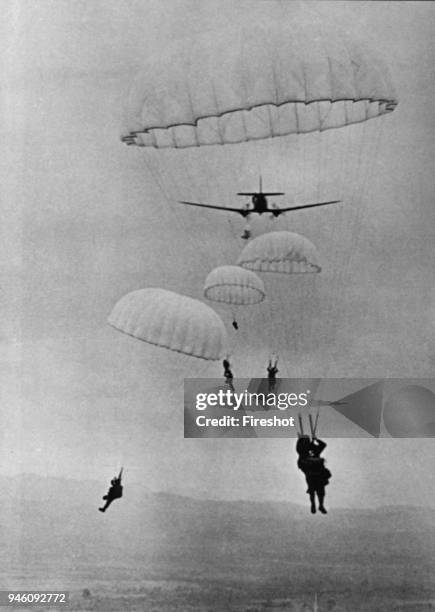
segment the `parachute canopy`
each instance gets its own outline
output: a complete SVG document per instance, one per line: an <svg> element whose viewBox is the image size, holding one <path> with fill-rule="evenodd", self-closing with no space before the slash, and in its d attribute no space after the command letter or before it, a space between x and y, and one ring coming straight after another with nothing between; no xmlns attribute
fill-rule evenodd
<svg viewBox="0 0 435 612"><path fill-rule="evenodd" d="M130 292L118 301L108 319L108 323L118 330L145 342L167 348L172 350L208 360L219 360L225 351L226 341L226 332L224 324L218 315L209 307L200 301L166 290L155 288L148 288Z"/></svg>
<svg viewBox="0 0 435 612"><path fill-rule="evenodd" d="M247 269L262 272L274 272L287 274L306 273L317 273L321 271L315 246L305 237L295 233L286 231L277 231L261 235L253 240L244 248L239 257L237 264Z"/></svg>
<svg viewBox="0 0 435 612"><path fill-rule="evenodd" d="M234 143L290 134L325 130L360 122L393 111L398 102L386 67L380 59L341 32L331 32L307 19L296 19L286 22L272 21L254 26L232 28L182 41L170 49L167 54L151 60L133 83L126 107L125 127L122 138L126 143L141 146L182 148L203 145Z"/></svg>
<svg viewBox="0 0 435 612"><path fill-rule="evenodd" d="M204 296L212 301L235 305L251 305L256 304L264 300L265 296L265 291L263 281L252 271L236 266L228 266L219 267L212 270L205 280L204 291Z"/></svg>

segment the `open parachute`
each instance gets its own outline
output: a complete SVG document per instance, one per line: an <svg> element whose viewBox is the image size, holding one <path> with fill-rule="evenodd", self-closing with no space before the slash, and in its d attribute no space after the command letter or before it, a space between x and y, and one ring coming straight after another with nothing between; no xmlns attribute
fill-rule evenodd
<svg viewBox="0 0 435 612"><path fill-rule="evenodd" d="M238 265L248 269L263 272L274 272L286 274L317 273L321 271L315 246L305 237L295 233L286 231L278 231L264 234L251 241L243 250L238 259Z"/></svg>
<svg viewBox="0 0 435 612"><path fill-rule="evenodd" d="M263 282L255 273L237 266L231 266L221 266L212 270L205 280L204 289L204 296L211 301L225 303L231 305L253 305L262 302L265 298L265 291Z"/></svg>
<svg viewBox="0 0 435 612"><path fill-rule="evenodd" d="M108 319L108 323L118 330L145 342L188 355L208 360L219 360L226 350L226 331L223 322L211 308L199 301L167 290L155 288L148 288L131 292L121 298L114 307Z"/></svg>
<svg viewBox="0 0 435 612"><path fill-rule="evenodd" d="M238 309L243 308L261 303L265 299L266 295L263 281L253 272L238 266L232 266L228 265L216 268L210 272L205 281L204 288L204 296L211 301L221 304L227 305L230 309L232 317L232 325L235 330L239 330L238 317Z"/></svg>
<svg viewBox="0 0 435 612"><path fill-rule="evenodd" d="M177 148L238 142L291 134L325 130L363 121L393 111L398 102L387 70L379 59L342 34L333 36L312 23L289 23L272 21L261 25L227 29L214 36L204 35L174 46L160 59L153 58L136 79L131 90L126 109L126 124L123 139L126 143L144 146Z"/></svg>

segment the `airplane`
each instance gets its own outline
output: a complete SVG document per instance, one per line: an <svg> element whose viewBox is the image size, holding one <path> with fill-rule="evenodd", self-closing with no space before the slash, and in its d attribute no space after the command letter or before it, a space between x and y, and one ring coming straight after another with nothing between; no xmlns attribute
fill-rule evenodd
<svg viewBox="0 0 435 612"><path fill-rule="evenodd" d="M247 218L250 214L255 213L261 215L265 213L269 213L275 217L279 217L283 213L290 211L315 207L338 203L340 200L329 201L306 204L284 208L280 208L273 204L269 209L267 198L271 196L279 196L286 195L282 192L262 192L262 179L260 175L259 188L259 192L238 192L238 196L251 196L252 209L248 202L244 208L237 208L213 205L196 202L182 201L178 202L187 205L239 213L242 217Z"/></svg>

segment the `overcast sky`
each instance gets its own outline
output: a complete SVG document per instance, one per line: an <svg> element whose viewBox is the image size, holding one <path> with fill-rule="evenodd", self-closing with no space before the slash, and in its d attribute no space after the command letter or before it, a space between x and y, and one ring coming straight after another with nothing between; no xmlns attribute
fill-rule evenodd
<svg viewBox="0 0 435 612"><path fill-rule="evenodd" d="M305 313L300 363L289 357L282 370L287 374L349 376L429 376L433 373L435 317L434 268L435 116L433 112L435 49L435 6L424 2L309 2L299 7L265 1L233 2L174 0L85 1L40 0L29 3L2 0L2 58L0 279L2 316L1 375L2 393L0 471L5 474L28 472L106 480L122 461L133 481L144 481L149 488L200 491L223 497L280 498L303 502L306 493L288 440L183 440L179 382L183 376L198 374L196 362L163 353L115 332L104 323L113 305L124 293L145 286L161 286L200 297L202 280L214 265L233 262L241 245L236 239L242 225L202 214L173 210L152 180L142 151L119 143L125 97L134 74L151 54L159 54L173 41L206 30L211 34L238 19L251 24L272 13L289 19L288 11L304 10L362 40L382 56L390 67L401 104L386 120L376 158L369 153L377 131L375 121L364 150L371 171L365 184L363 212L334 212L295 217L292 228L310 237L323 253L327 280L306 289L306 297L319 302ZM330 441L328 461L334 476L331 505L359 504L358 490L364 490L364 505L396 503L435 503L426 468L433 454L432 442L390 440ZM257 155L255 168L238 159L240 174L224 175L224 158L206 195L231 202L233 191L255 187L259 170L266 171L267 182L278 181L282 161L277 151L265 162ZM258 347L274 328L264 310L237 346L236 373L259 376L269 351ZM199 168L192 167L180 182L164 176L169 194L205 195ZM293 178L269 186L309 197L311 168L304 183L295 169L299 150L293 151ZM344 277L339 275L340 253L353 247ZM203 373L221 375L220 365L213 365ZM326 303L328 324L321 315ZM359 230L350 236L350 226Z"/></svg>

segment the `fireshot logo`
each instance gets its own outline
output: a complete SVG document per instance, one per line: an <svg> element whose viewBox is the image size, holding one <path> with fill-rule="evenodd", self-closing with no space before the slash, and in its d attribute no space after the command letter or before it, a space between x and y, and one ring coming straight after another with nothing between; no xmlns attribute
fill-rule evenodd
<svg viewBox="0 0 435 612"><path fill-rule="evenodd" d="M294 393L251 393L246 390L240 393L235 392L228 389L226 390L221 389L216 393L200 393L196 394L196 410L205 410L210 407L219 407L236 410L254 408L277 408L283 411L289 408L300 407L307 407L310 390L298 394Z"/></svg>

